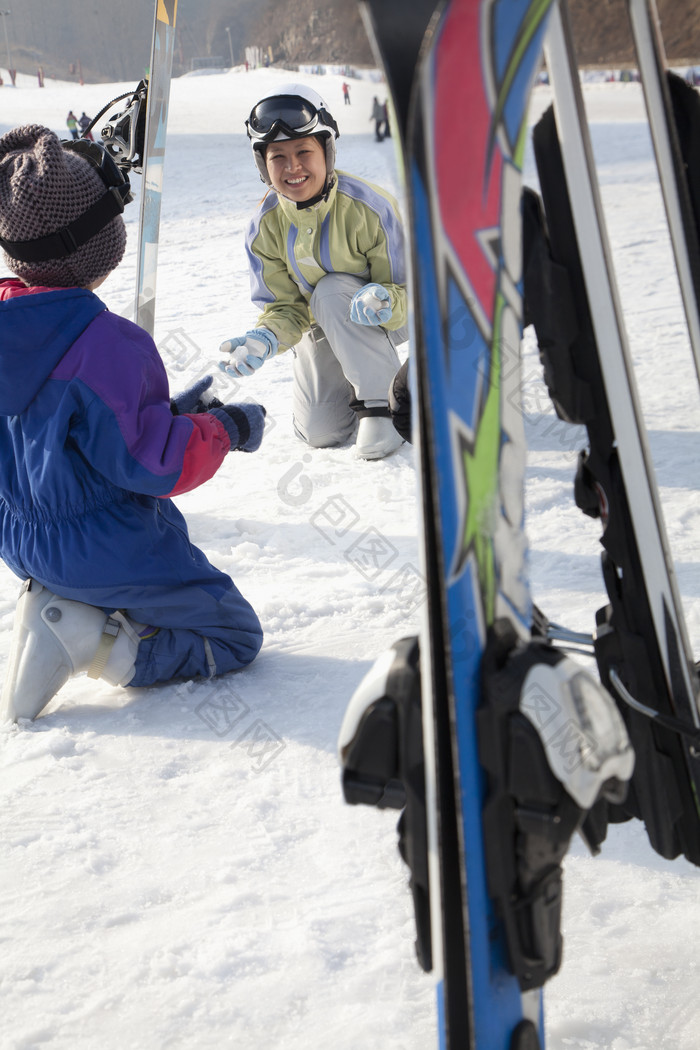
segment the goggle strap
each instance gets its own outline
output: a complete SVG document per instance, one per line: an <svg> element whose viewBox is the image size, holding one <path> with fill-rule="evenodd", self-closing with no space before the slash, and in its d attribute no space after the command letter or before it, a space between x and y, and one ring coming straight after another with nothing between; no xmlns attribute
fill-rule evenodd
<svg viewBox="0 0 700 1050"><path fill-rule="evenodd" d="M128 182L122 186L112 187L83 213L66 226L55 232L29 241L11 242L0 237L0 245L13 259L23 262L42 262L66 257L73 254L106 226L111 221L124 211L125 199L130 189Z"/></svg>
<svg viewBox="0 0 700 1050"><path fill-rule="evenodd" d="M340 135L337 123L328 111L323 108L318 111L319 115L326 125L332 129L335 132L336 138Z"/></svg>

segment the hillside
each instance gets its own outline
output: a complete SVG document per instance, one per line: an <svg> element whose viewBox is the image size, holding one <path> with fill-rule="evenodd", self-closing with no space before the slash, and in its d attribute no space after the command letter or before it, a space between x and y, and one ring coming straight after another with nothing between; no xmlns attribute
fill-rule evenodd
<svg viewBox="0 0 700 1050"><path fill-rule="evenodd" d="M246 47L256 45L272 55L273 64L322 63L362 66L375 64L355 0L295 0L294 4L270 0L179 0L177 41L174 70L176 76L204 63L226 66L243 62ZM83 0L62 0L61 4L48 4L43 0L24 0L3 16L3 30L7 30L7 48L0 34L0 68L9 64L7 56L18 71L34 75L41 66L47 78L92 82L140 79L148 63L152 23L152 5L144 0L123 0L117 5L95 0L87 6ZM618 66L634 62L624 0L572 0L570 4L580 60L583 65ZM668 57L678 64L700 64L700 7L695 0L658 0Z"/></svg>
<svg viewBox="0 0 700 1050"><path fill-rule="evenodd" d="M634 65L636 60L631 42L626 0L571 0L570 7L579 60L582 65L623 66L629 64ZM696 64L700 62L700 6L696 0L656 0L667 55L670 61L677 64Z"/></svg>
<svg viewBox="0 0 700 1050"><path fill-rule="evenodd" d="M272 53L275 63L320 62L367 65L374 62L356 4L337 0L299 0L294 5L268 0L179 0L174 72L178 76L201 64L227 66L244 62L246 47L256 46ZM61 4L46 4L45 0L24 0L5 16L0 34L0 69L12 64L20 73L35 74L39 66L48 78L90 82L141 79L149 61L154 7L148 0L120 0L119 6L96 0L87 6L83 0L62 0ZM7 47L2 34L7 29Z"/></svg>

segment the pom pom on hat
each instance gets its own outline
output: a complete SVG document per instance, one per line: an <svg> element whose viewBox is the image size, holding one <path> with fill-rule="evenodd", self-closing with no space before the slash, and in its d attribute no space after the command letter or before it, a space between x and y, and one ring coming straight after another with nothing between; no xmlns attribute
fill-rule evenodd
<svg viewBox="0 0 700 1050"><path fill-rule="evenodd" d="M75 153L63 149L57 136L48 128L38 125L27 125L15 129L0 137L0 237L8 241L27 241L56 232L80 216L107 191L102 178L87 160ZM4 256L8 268L28 285L52 287L87 287L109 274L122 260L126 243L126 232L122 217L118 215L73 253L60 259L28 262L14 259L5 251Z"/></svg>

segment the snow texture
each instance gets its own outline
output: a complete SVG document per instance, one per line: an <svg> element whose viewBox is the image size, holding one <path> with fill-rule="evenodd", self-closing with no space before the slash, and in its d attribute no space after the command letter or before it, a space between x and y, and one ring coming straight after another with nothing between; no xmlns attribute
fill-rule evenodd
<svg viewBox="0 0 700 1050"><path fill-rule="evenodd" d="M415 964L408 878L396 852L395 814L345 806L342 799L335 743L347 701L376 656L396 639L417 630L420 606L414 452L408 445L383 462L357 462L350 447L311 451L294 439L290 420L291 359L284 355L238 383L218 377L220 396L258 399L268 407L267 435L258 454L229 456L215 479L177 502L188 518L193 539L233 579L259 612L267 638L252 668L219 681L124 692L76 678L35 723L0 730L0 974L2 1050L64 1050L276 1048L287 1050L421 1050L437 1044L433 981ZM592 860L577 842L565 866L565 966L546 990L548 1046L561 1050L696 1050L698 964L692 932L700 928L700 873L684 861L665 862L651 851L641 824L612 827L602 855ZM242 126L251 104L290 75L262 70L180 78L172 86L160 247L156 334L175 392L217 365L219 343L254 325L243 245L243 230L263 192ZM585 90L629 333L692 640L700 634L699 507L695 504L700 450L698 400L638 84L590 84ZM551 618L589 632L604 597L599 566L599 527L573 507L572 480L581 431L558 422L545 395L533 335L526 332L523 373L528 444L527 506L534 597ZM401 193L392 141L374 142L371 99L384 85L356 80L350 106L343 106L340 76L308 77L340 120L339 166ZM73 85L18 77L18 88L3 87L0 132L27 122L45 123L64 136L68 108L91 114L129 85ZM137 205L128 209L128 256L98 293L113 311L133 316ZM0 565L0 658L7 660L18 581ZM545 85L534 92L533 118L550 99Z"/></svg>

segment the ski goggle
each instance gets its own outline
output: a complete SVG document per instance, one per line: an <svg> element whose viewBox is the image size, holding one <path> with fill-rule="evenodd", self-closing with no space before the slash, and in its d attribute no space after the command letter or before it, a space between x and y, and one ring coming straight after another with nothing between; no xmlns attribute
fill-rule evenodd
<svg viewBox="0 0 700 1050"><path fill-rule="evenodd" d="M282 95L260 101L253 109L246 123L249 138L260 142L267 143L274 141L280 132L291 138L298 138L314 134L320 123L322 130L332 130L338 138L338 127L331 115L323 108L317 108L306 99L295 95Z"/></svg>
<svg viewBox="0 0 700 1050"><path fill-rule="evenodd" d="M74 253L116 217L123 213L125 205L133 200L129 181L103 147L98 143L83 139L61 141L61 147L68 152L75 153L87 160L103 181L106 192L75 219L56 232L27 241L13 242L0 238L0 245L13 259L24 262L42 262L66 257Z"/></svg>

